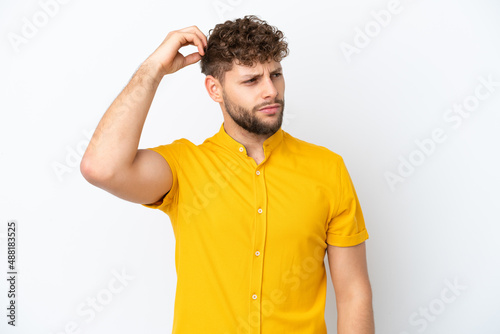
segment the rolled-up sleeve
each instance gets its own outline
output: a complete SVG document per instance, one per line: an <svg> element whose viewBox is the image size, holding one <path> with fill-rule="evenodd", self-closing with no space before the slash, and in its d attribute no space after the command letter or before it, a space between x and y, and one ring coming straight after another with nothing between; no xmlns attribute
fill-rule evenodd
<svg viewBox="0 0 500 334"><path fill-rule="evenodd" d="M342 158L340 157L336 173L337 184L333 187L334 193L331 199L333 205L336 209L333 218L329 221L327 231L327 244L335 246L345 247L357 245L369 238L360 204L352 181Z"/></svg>

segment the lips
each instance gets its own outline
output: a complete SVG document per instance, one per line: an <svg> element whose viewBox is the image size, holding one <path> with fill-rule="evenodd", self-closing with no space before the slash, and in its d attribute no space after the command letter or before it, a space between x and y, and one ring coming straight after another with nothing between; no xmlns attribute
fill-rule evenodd
<svg viewBox="0 0 500 334"><path fill-rule="evenodd" d="M274 104L272 105L266 106L258 110L260 111L260 112L268 114L272 114L276 113L279 109L280 108L280 104Z"/></svg>

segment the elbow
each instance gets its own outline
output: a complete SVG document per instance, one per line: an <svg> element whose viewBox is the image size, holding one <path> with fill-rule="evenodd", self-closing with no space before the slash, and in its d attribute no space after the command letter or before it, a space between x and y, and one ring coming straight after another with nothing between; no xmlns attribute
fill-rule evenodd
<svg viewBox="0 0 500 334"><path fill-rule="evenodd" d="M98 187L101 187L107 183L112 179L114 173L112 171L108 170L103 166L84 157L81 161L80 166L80 171L83 177L90 183Z"/></svg>

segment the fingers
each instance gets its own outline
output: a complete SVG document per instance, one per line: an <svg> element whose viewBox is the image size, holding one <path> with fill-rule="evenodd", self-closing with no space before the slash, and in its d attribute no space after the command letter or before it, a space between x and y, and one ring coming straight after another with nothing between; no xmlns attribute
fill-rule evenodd
<svg viewBox="0 0 500 334"><path fill-rule="evenodd" d="M187 66L195 63L201 60L201 55L197 52L190 54L186 56L185 57L185 66Z"/></svg>
<svg viewBox="0 0 500 334"><path fill-rule="evenodd" d="M200 35L195 30L191 28L186 28L191 31L186 31L185 29L174 31L170 33L166 41L170 39L172 43L173 42L177 43L176 51L185 46L189 45L193 45L197 47L200 55L204 55L204 49L206 46L206 38L203 34L201 39Z"/></svg>
<svg viewBox="0 0 500 334"><path fill-rule="evenodd" d="M198 62L205 53L205 49L207 45L207 37L196 26L192 26L182 29L169 32L162 43L150 57L160 64L164 75L167 74L173 73L185 66ZM180 52L179 54L179 49L188 45L194 45L199 51L184 57Z"/></svg>
<svg viewBox="0 0 500 334"><path fill-rule="evenodd" d="M207 45L207 38L197 26L193 26L185 28L178 30L181 32L188 32L196 34L202 42L203 47L204 49Z"/></svg>
<svg viewBox="0 0 500 334"><path fill-rule="evenodd" d="M180 34L181 34L179 38L180 46L193 45L197 47L200 54L200 55L204 55L205 52L204 49L206 45L203 41L197 34L189 32L180 32Z"/></svg>

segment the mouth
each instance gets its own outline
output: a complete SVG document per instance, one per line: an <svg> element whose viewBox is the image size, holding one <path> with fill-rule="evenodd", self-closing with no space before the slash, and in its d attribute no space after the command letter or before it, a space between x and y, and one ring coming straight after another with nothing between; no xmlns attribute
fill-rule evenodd
<svg viewBox="0 0 500 334"><path fill-rule="evenodd" d="M260 112L267 114L273 114L277 112L280 109L281 105L279 104L273 104L264 107L258 110Z"/></svg>

